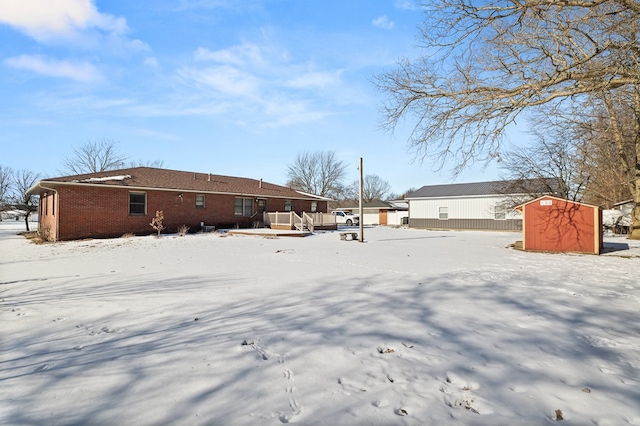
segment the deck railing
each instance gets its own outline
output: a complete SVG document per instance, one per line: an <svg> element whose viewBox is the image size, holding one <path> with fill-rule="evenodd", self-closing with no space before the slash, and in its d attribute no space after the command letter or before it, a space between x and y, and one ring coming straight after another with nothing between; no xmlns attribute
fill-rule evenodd
<svg viewBox="0 0 640 426"><path fill-rule="evenodd" d="M302 217L302 230L306 227L310 232L314 232L314 221L312 217L310 216L305 212L303 212Z"/></svg>
<svg viewBox="0 0 640 426"><path fill-rule="evenodd" d="M303 230L305 227L313 233L316 227L331 226L336 225L336 220L334 215L329 213L319 213L321 212L309 213L303 212L301 217L294 212L264 212L263 218L265 226L276 227L287 227L290 229L294 229Z"/></svg>
<svg viewBox="0 0 640 426"><path fill-rule="evenodd" d="M292 219L293 223L293 226L299 231L303 231L304 229L304 223L303 219L294 212L291 212Z"/></svg>

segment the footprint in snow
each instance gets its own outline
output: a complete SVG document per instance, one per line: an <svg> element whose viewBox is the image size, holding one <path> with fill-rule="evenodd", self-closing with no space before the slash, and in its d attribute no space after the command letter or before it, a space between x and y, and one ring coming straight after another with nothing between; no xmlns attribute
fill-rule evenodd
<svg viewBox="0 0 640 426"><path fill-rule="evenodd" d="M367 389L363 386L352 383L350 380L343 378L339 378L336 382L342 386L342 392L347 395L350 395L352 391L353 392L367 392Z"/></svg>
<svg viewBox="0 0 640 426"><path fill-rule="evenodd" d="M297 416L301 414L303 409L296 399L293 395L294 391L294 387L292 386L293 376L293 372L288 369L284 369L284 377L286 381L285 392L289 395L288 400L291 413L281 413L279 418L282 423L291 423L295 422Z"/></svg>
<svg viewBox="0 0 640 426"><path fill-rule="evenodd" d="M473 392L473 390L480 388L480 384L473 382L468 382L453 372L447 372L445 379L439 389L444 394L443 401L446 405L452 408L462 408L476 414L489 414L493 413L493 407Z"/></svg>

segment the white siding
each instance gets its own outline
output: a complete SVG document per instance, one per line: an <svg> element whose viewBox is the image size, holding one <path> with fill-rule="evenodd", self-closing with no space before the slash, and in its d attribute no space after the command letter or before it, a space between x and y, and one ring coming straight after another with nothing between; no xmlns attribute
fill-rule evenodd
<svg viewBox="0 0 640 426"><path fill-rule="evenodd" d="M375 225L379 224L379 212L375 210L375 213L365 211L363 214L363 225Z"/></svg>
<svg viewBox="0 0 640 426"><path fill-rule="evenodd" d="M409 216L413 219L439 219L439 207L448 207L448 219L495 219L495 206L505 202L506 198L502 196L497 196L474 197L443 198L413 199L409 200ZM507 209L506 219L519 219L520 215L512 209Z"/></svg>
<svg viewBox="0 0 640 426"><path fill-rule="evenodd" d="M387 217L387 225L394 226L402 225L403 223L402 219L408 217L409 213L408 211L389 211Z"/></svg>
<svg viewBox="0 0 640 426"><path fill-rule="evenodd" d="M408 211L397 211L391 210L387 212L387 225L392 226L398 225L402 225L402 218L410 216ZM380 215L379 211L365 210L363 216L363 225L380 225Z"/></svg>

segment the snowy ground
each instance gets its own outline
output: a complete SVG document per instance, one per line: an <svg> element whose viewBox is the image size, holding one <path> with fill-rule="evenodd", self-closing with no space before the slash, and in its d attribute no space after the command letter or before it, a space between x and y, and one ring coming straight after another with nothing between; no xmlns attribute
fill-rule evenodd
<svg viewBox="0 0 640 426"><path fill-rule="evenodd" d="M640 245L623 238L607 239L614 251L603 256L526 253L506 247L521 237L515 233L441 232L378 227L365 229L365 243L342 241L332 231L303 238L273 238L211 234L95 240L36 245L15 234L22 223L0 222L0 425L111 424L150 425L170 424L275 425L287 422L316 425L426 425L533 425L553 423L572 425L640 425L640 256Z"/></svg>

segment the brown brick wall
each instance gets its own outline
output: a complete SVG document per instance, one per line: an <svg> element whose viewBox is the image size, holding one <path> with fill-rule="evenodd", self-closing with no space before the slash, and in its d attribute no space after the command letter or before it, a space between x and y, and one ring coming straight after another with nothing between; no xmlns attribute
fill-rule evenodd
<svg viewBox="0 0 640 426"><path fill-rule="evenodd" d="M158 191L154 190L140 191L123 188L108 188L77 186L61 186L59 190L59 201L56 199L56 211L59 215L58 240L68 240L86 238L101 238L118 237L126 233L149 234L155 232L150 225L151 220L159 209L163 211L165 232L175 233L180 225L187 225L192 232L200 230L200 223L204 222L206 226L227 227L250 227L257 218L235 216L235 195L201 194L205 196L205 208L196 208L196 193L176 191ZM129 196L130 192L146 192L147 211L145 215L129 215ZM280 211L284 211L284 199L267 199L267 211L276 211L280 206ZM311 200L294 200L294 209L299 212L311 210ZM326 201L320 201L318 207L319 211L326 211L327 205ZM254 201L254 213L257 206ZM51 227L50 221L45 223ZM46 224L42 221L40 227Z"/></svg>
<svg viewBox="0 0 640 426"><path fill-rule="evenodd" d="M38 215L39 220L38 231L41 237L50 240L56 240L56 218L58 206L58 197L53 191L47 191L47 196L44 196L44 191L40 195Z"/></svg>

